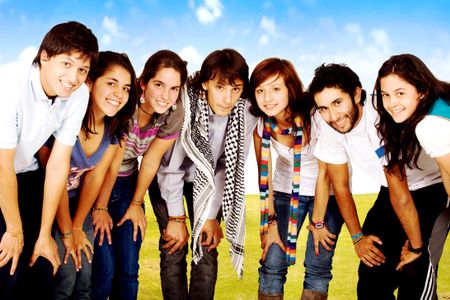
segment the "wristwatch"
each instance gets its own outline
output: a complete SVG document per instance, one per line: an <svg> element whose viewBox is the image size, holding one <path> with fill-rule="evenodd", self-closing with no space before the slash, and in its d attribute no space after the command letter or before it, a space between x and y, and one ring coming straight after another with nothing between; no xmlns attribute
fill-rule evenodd
<svg viewBox="0 0 450 300"><path fill-rule="evenodd" d="M323 229L326 225L326 223L322 221L323 222L315 222L311 221L311 226L312 224L314 228L317 229Z"/></svg>

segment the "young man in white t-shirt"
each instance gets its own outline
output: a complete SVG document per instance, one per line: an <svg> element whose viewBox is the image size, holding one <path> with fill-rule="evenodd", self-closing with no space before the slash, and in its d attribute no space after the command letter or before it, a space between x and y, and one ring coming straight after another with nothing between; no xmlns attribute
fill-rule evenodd
<svg viewBox="0 0 450 300"><path fill-rule="evenodd" d="M0 135L0 209L0 299L29 299L33 298L50 299L51 295L52 276L57 270L60 263L56 244L51 234L51 230L59 200L66 183L69 169L71 151L79 131L89 98L88 89L84 84L91 66L95 64L98 54L98 42L90 29L78 22L69 22L55 25L45 36L33 62L15 62L0 67L0 89L2 93L0 107L0 122L2 129ZM39 167L35 154L51 135L55 135L55 142L50 155L45 172Z"/></svg>
<svg viewBox="0 0 450 300"><path fill-rule="evenodd" d="M412 197L416 203L421 203L422 214L427 216L426 222L432 226L436 218L446 205L445 193L437 166L431 158L423 153L419 159L419 163L422 169L407 169L407 178L394 180L389 176L389 190L383 173L384 151L376 127L378 116L371 102L365 103L365 93L357 75L345 65L329 64L317 68L309 90L324 121L319 131L319 139L314 153L318 159L325 162L328 174L342 215L352 237L356 252L361 261L359 269L358 299L393 299L393 291L399 286L399 295L408 299L418 298L422 292L430 288L425 285L429 262L428 253L423 253L421 261L407 265L399 264L401 249L407 239L406 235L391 205L390 197ZM381 187L378 197L368 214L362 229L356 212L355 203L351 193L350 184L349 163L356 165L380 183ZM422 243L420 236L409 240L411 248L422 251ZM424 205L426 193L434 198L432 204ZM403 268L408 270L399 272L395 269ZM430 283L434 280L434 276L430 275ZM427 238L423 244L429 243Z"/></svg>

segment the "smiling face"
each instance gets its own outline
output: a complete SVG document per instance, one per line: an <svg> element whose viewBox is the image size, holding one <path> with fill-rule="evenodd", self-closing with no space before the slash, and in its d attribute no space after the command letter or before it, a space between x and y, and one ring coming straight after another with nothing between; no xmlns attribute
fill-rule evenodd
<svg viewBox="0 0 450 300"><path fill-rule="evenodd" d="M356 125L360 116L358 102L359 104L361 93L361 89L357 88L355 97L355 101L353 101L351 96L340 89L335 87L322 89L322 91L314 95L314 99L322 117L331 127L341 133L347 133Z"/></svg>
<svg viewBox="0 0 450 300"><path fill-rule="evenodd" d="M96 119L100 119L100 115L111 117L115 115L127 102L129 99L129 94L131 87L131 75L124 67L117 65L113 65L105 71L103 75L97 78L94 83L87 83L90 86L93 111L96 116Z"/></svg>
<svg viewBox="0 0 450 300"><path fill-rule="evenodd" d="M41 64L40 71L40 77L42 86L44 91L48 97L53 97L57 96L64 97L69 97L75 90L79 88L86 79L90 68L90 58L81 54L81 52L73 52L69 54L64 53L49 57L45 51L42 51L40 60Z"/></svg>
<svg viewBox="0 0 450 300"><path fill-rule="evenodd" d="M181 80L179 72L172 68L161 68L156 74L156 75L145 84L141 82L141 87L144 92L145 106L146 111L162 114L166 112L171 106L175 104L178 98L181 86Z"/></svg>
<svg viewBox="0 0 450 300"><path fill-rule="evenodd" d="M272 117L279 117L284 118L284 112L288 105L289 101L289 94L288 89L285 84L284 78L278 75L275 75L270 77L255 88L254 92L255 96L258 106L267 116Z"/></svg>
<svg viewBox="0 0 450 300"><path fill-rule="evenodd" d="M415 111L422 96L417 90L416 87L395 74L391 74L380 79L381 94L383 102L383 105L386 110L392 117L396 123L403 123L411 117Z"/></svg>
<svg viewBox="0 0 450 300"><path fill-rule="evenodd" d="M233 84L221 82L217 77L212 79L211 79L201 84L203 88L207 93L207 100L210 106L214 113L221 116L225 116L229 114L239 99L243 91L243 81L237 78L233 83Z"/></svg>

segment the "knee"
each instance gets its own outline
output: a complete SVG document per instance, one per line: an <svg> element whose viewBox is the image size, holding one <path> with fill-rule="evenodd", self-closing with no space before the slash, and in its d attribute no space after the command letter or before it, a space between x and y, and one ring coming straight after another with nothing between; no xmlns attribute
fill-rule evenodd
<svg viewBox="0 0 450 300"><path fill-rule="evenodd" d="M264 261L260 260L261 268L262 273L279 274L284 275L288 273L287 272L288 265L286 259L286 252L281 249L279 245L273 243L269 248Z"/></svg>

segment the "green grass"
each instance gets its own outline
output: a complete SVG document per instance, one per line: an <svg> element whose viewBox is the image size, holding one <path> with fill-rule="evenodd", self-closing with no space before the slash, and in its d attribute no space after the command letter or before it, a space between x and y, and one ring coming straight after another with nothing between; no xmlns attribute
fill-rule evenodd
<svg viewBox="0 0 450 300"><path fill-rule="evenodd" d="M228 256L228 242L224 239L219 248L219 269L215 295L215 299L257 299L259 258L261 254L259 235L259 198L255 195L247 195L246 244L244 278L239 281ZM341 300L356 299L357 269L359 261L354 251L348 232L344 224L339 240L333 264L333 279L330 284L329 295L330 300ZM148 205L148 231L140 253L139 299L162 299L159 272L159 259L158 242L159 236L158 227L150 205ZM285 286L285 299L299 299L301 294L304 275L303 260L304 256L307 232L306 228L301 229L297 252L297 264L289 269L288 277ZM438 277L438 289L439 299L450 299L450 242L447 241L440 263ZM375 195L356 195L356 200L361 222L375 199Z"/></svg>

